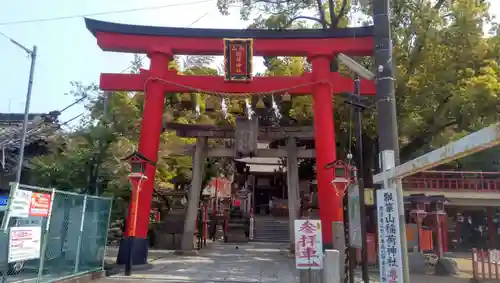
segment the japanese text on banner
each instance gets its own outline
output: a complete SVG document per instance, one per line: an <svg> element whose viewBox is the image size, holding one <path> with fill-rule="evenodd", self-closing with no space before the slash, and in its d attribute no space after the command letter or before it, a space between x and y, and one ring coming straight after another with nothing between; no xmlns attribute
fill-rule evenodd
<svg viewBox="0 0 500 283"><path fill-rule="evenodd" d="M295 256L297 269L323 269L323 252L321 230L321 224L320 220L311 220L307 219L305 220L295 220L294 226L295 230L295 248L296 252Z"/></svg>
<svg viewBox="0 0 500 283"><path fill-rule="evenodd" d="M379 251L380 273L380 283L398 283L403 282L403 272L402 265L401 244L399 231L398 206L397 197L394 189L383 189L377 191L377 208L379 237Z"/></svg>

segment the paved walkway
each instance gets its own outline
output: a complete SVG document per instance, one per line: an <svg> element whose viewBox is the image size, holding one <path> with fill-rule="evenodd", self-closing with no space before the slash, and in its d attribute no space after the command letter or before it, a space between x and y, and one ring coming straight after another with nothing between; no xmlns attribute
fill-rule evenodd
<svg viewBox="0 0 500 283"><path fill-rule="evenodd" d="M120 281L135 282L146 282L209 283L227 282L232 283L292 283L297 282L294 259L287 256L286 245L278 244L255 243L245 244L233 244L213 243L203 250L196 256L179 256L168 253L163 257L151 261L152 268L148 270L134 271L132 276L125 277L123 272L98 281L101 282Z"/></svg>

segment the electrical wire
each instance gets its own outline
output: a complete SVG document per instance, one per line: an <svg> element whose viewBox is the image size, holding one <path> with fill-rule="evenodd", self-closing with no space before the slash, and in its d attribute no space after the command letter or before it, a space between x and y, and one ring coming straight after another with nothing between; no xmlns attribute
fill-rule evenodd
<svg viewBox="0 0 500 283"><path fill-rule="evenodd" d="M83 14L64 16L45 18L34 19L14 21L8 22L0 22L0 26L14 25L21 24L32 23L45 22L78 18L104 15L125 13L132 12L150 10L167 8L171 7L186 6L201 4L205 3L214 2L214 0L202 0L200 1L186 2L155 6L146 7L129 9L108 11L102 12Z"/></svg>

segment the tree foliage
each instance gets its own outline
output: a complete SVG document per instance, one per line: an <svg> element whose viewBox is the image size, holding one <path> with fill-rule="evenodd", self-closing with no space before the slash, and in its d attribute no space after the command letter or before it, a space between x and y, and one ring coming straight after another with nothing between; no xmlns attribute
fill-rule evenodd
<svg viewBox="0 0 500 283"><path fill-rule="evenodd" d="M96 85L85 86L79 83L73 83L72 90L69 94L79 98L85 98L87 114L80 124L70 130L58 132L50 144L50 153L33 159L32 182L40 186L47 186L84 193L113 195L125 205L129 201L130 187L128 179L129 167L122 159L137 149L144 98L142 93L117 92L105 94L99 91ZM175 132L164 132L161 137L155 184L156 190L175 188L170 182L175 176L190 180L192 173L192 159L190 155L184 156L176 154L185 151L186 147L194 144L194 139L176 137ZM205 95L200 94L188 95L180 93L167 94L165 102L164 121L189 124L196 123L204 123L213 124L218 122L219 113L211 114L202 112L200 116L195 115L192 108L186 108L184 98L194 99L204 106ZM179 66L183 65L182 71L187 74L214 74L218 72L209 66L213 59L205 57L189 57L182 62L175 60L171 67L181 71ZM226 160L218 159L206 163L205 184L220 171L228 169ZM130 71L137 74L142 65L142 58L135 55Z"/></svg>
<svg viewBox="0 0 500 283"><path fill-rule="evenodd" d="M445 1L416 1L394 0L390 2L394 53L391 62L396 69L396 93L401 155L403 162L499 120L500 71L499 67L500 39L497 26L490 14L488 1L469 1L465 0ZM361 7L357 1L307 1L258 0L252 1L218 0L218 7L222 14L228 13L228 7L236 3L243 5L240 11L242 19L253 19L254 23L250 27L273 29L298 28L314 28L331 29L359 24L361 18L366 25L371 22L371 7ZM345 156L345 151L351 151L356 142L352 138L352 122L350 110L338 99L334 99L338 152L339 157ZM364 131L365 178L374 167L377 149L376 113L364 113L363 125ZM293 100L293 107L286 112L300 124L310 124L312 118L311 101L309 97L300 97ZM301 68L290 64L291 58L266 58L267 74L280 75L300 73ZM356 58L369 67L372 62L367 58ZM305 67L304 59L298 58L295 62L302 61ZM470 164L465 160L462 167ZM345 72L345 67L339 70Z"/></svg>

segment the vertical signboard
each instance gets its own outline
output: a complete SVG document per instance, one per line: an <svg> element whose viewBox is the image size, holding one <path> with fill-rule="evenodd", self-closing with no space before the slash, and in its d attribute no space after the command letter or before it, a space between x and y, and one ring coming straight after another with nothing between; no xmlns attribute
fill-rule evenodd
<svg viewBox="0 0 500 283"><path fill-rule="evenodd" d="M258 119L249 120L243 117L236 117L235 138L236 143L235 148L237 153L243 156L249 156L257 150L257 143L258 139L259 127Z"/></svg>
<svg viewBox="0 0 500 283"><path fill-rule="evenodd" d="M252 74L253 45L253 39L224 39L224 58L225 76L225 80L230 81L247 81L252 80L253 75Z"/></svg>
<svg viewBox="0 0 500 283"><path fill-rule="evenodd" d="M305 219L303 220L295 220L294 227L295 231L295 249L296 269L323 269L323 252L321 228L321 224L320 220L313 220Z"/></svg>
<svg viewBox="0 0 500 283"><path fill-rule="evenodd" d="M359 186L355 184L348 185L348 206L349 228L349 245L354 248L362 248L361 222L360 211L360 203Z"/></svg>
<svg viewBox="0 0 500 283"><path fill-rule="evenodd" d="M401 242L399 231L398 210L398 203L395 189L382 189L377 191L377 203L379 251L380 275L380 283L403 283L403 278Z"/></svg>

